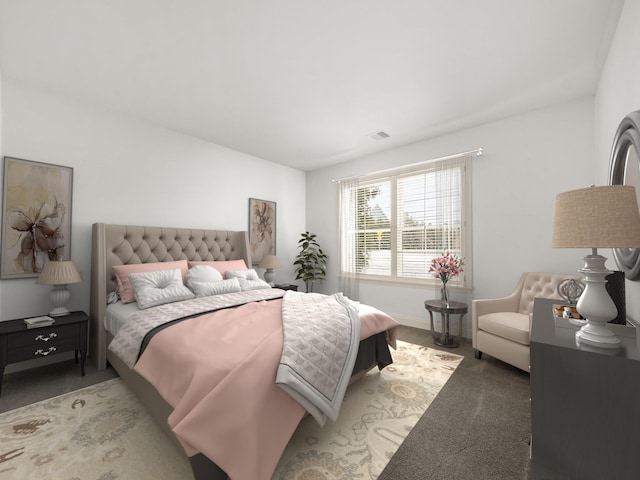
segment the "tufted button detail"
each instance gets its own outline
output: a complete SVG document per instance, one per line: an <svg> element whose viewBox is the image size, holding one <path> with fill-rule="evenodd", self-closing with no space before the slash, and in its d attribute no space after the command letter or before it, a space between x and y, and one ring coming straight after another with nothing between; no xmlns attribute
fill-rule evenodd
<svg viewBox="0 0 640 480"><path fill-rule="evenodd" d="M577 276L558 274L532 272L527 273L520 298L520 303L519 312L525 314L530 314L533 310L533 306L535 298L560 298L557 292L557 287L559 283L567 278L578 278Z"/></svg>

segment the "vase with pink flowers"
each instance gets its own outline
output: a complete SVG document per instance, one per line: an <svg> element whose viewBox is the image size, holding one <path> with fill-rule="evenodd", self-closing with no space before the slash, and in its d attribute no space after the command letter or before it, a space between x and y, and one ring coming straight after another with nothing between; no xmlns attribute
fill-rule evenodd
<svg viewBox="0 0 640 480"><path fill-rule="evenodd" d="M464 260L463 258L447 250L441 256L433 258L429 269L429 273L433 273L435 278L440 279L443 284L441 291L441 300L445 303L446 307L450 307L449 300L449 293L447 288L447 284L450 279L459 275L463 272Z"/></svg>

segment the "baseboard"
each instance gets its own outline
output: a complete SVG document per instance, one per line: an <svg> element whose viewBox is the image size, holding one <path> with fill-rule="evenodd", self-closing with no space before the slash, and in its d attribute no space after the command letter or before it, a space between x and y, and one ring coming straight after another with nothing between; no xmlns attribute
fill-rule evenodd
<svg viewBox="0 0 640 480"><path fill-rule="evenodd" d="M389 315L399 322L401 325L420 329L430 331L429 321L426 319L404 316L399 314L395 314L389 313ZM471 339L470 326L466 325L466 316L463 322L463 326L462 337L467 339ZM438 331L439 325L439 320L434 319L435 327L436 331ZM467 331L467 326L469 329Z"/></svg>
<svg viewBox="0 0 640 480"><path fill-rule="evenodd" d="M404 316L397 314L390 314L393 318L401 324L401 325L430 331L430 328L427 319L422 319L411 317Z"/></svg>

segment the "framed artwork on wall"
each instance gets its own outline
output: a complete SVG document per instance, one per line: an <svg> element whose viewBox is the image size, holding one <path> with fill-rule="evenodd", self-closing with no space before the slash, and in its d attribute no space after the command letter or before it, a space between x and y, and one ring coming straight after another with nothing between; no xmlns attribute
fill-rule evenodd
<svg viewBox="0 0 640 480"><path fill-rule="evenodd" d="M4 156L4 176L1 253L0 262L0 279L38 277L46 263L50 261L70 260L71 218L73 183L73 168L49 164Z"/></svg>
<svg viewBox="0 0 640 480"><path fill-rule="evenodd" d="M251 252L252 264L255 265L259 264L263 257L268 254L276 255L276 202L251 198L249 200L249 239Z"/></svg>

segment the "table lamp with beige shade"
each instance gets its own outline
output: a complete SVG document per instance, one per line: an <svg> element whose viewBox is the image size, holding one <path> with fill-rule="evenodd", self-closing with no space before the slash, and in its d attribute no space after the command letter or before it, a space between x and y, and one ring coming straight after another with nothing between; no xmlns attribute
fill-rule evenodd
<svg viewBox="0 0 640 480"><path fill-rule="evenodd" d="M51 261L46 263L41 273L36 282L39 285L53 285L50 295L50 299L55 308L47 315L54 317L67 315L70 313L65 306L70 298L70 292L67 288L67 284L81 283L83 279L72 261Z"/></svg>
<svg viewBox="0 0 640 480"><path fill-rule="evenodd" d="M611 185L585 188L566 192L557 195L556 200L552 247L557 248L590 248L593 253L584 257L584 265L580 272L585 275L585 288L576 305L579 314L586 319L586 323L576 334L576 340L590 346L609 348L619 348L621 342L608 326L608 322L617 317L617 308L606 289L607 275L613 273L605 267L606 258L598 254L597 248L640 248L640 217L635 187L627 185Z"/></svg>

